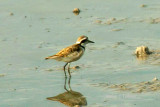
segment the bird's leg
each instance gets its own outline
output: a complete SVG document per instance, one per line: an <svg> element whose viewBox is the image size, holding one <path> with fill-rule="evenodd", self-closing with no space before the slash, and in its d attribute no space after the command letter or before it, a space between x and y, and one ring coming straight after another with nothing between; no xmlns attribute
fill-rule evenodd
<svg viewBox="0 0 160 107"><path fill-rule="evenodd" d="M65 77L64 89L67 91L68 91L66 87L66 82L67 78Z"/></svg>
<svg viewBox="0 0 160 107"><path fill-rule="evenodd" d="M66 73L65 68L68 64L67 62L64 66L64 68L65 78L67 78L67 77Z"/></svg>
<svg viewBox="0 0 160 107"><path fill-rule="evenodd" d="M70 84L71 76L70 76L68 81L69 91L72 91Z"/></svg>
<svg viewBox="0 0 160 107"><path fill-rule="evenodd" d="M70 68L70 63L68 63L68 72L70 77L71 77Z"/></svg>

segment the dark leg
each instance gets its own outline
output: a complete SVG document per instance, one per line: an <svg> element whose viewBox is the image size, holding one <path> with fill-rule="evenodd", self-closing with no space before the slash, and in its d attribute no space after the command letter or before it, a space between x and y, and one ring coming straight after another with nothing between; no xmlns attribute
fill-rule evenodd
<svg viewBox="0 0 160 107"><path fill-rule="evenodd" d="M68 63L68 72L70 77L71 77L70 68L70 63Z"/></svg>
<svg viewBox="0 0 160 107"><path fill-rule="evenodd" d="M71 76L70 76L68 81L69 91L72 91L70 84Z"/></svg>
<svg viewBox="0 0 160 107"><path fill-rule="evenodd" d="M68 91L66 87L66 82L67 78L65 77L64 89L67 91Z"/></svg>
<svg viewBox="0 0 160 107"><path fill-rule="evenodd" d="M66 73L65 68L68 64L67 62L64 66L64 69L65 77L67 77Z"/></svg>

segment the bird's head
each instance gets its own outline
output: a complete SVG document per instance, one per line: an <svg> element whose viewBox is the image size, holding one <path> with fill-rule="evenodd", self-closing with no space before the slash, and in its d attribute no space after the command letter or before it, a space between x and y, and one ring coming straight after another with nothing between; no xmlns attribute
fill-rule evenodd
<svg viewBox="0 0 160 107"><path fill-rule="evenodd" d="M76 44L82 44L80 45L84 46L89 43L94 43L94 42L89 40L87 36L81 35L83 36L78 37L77 42L76 40Z"/></svg>

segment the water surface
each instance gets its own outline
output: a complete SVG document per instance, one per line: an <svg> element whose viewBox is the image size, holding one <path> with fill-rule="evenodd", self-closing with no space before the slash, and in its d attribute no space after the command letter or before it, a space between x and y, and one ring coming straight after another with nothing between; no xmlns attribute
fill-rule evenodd
<svg viewBox="0 0 160 107"><path fill-rule="evenodd" d="M72 66L79 65L81 68L72 72L71 86L73 90L80 93L86 97L87 105L89 107L104 107L108 106L113 107L131 107L135 106L140 107L152 107L150 106L158 107L160 98L158 92L139 93L123 92L112 89L94 86L102 83L115 84L130 83L134 83L151 80L155 77L159 78L160 73L159 70L160 61L159 59L148 61L139 61L133 54L137 46L145 45L152 49L156 50L160 49L159 22L154 23L154 19L159 18L160 4L157 0L137 0L133 2L132 0L92 0L94 1L87 0L83 1L63 0L41 0L37 1L29 0L1 0L0 9L1 14L0 17L1 22L0 31L0 76L1 85L0 88L0 106L7 107L33 107L37 106L42 107L46 106L49 107L65 107L65 105L55 101L45 99L59 94L65 92L64 87L64 74L62 69L61 69L64 64L63 62L58 62L53 60L45 61L44 58L57 52L63 48L74 43L79 35L86 35L96 43L92 45L88 45L84 56L78 61L70 65ZM80 8L81 12L79 15L75 16L72 12L75 7ZM147 7L142 7L143 3ZM112 22L109 25L108 21ZM96 23L100 21L102 23Z"/></svg>

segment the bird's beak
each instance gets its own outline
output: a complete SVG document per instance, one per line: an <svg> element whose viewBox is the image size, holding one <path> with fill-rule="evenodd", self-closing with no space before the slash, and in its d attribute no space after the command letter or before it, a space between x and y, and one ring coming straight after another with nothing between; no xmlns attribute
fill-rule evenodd
<svg viewBox="0 0 160 107"><path fill-rule="evenodd" d="M88 40L88 43L95 43L95 42Z"/></svg>

